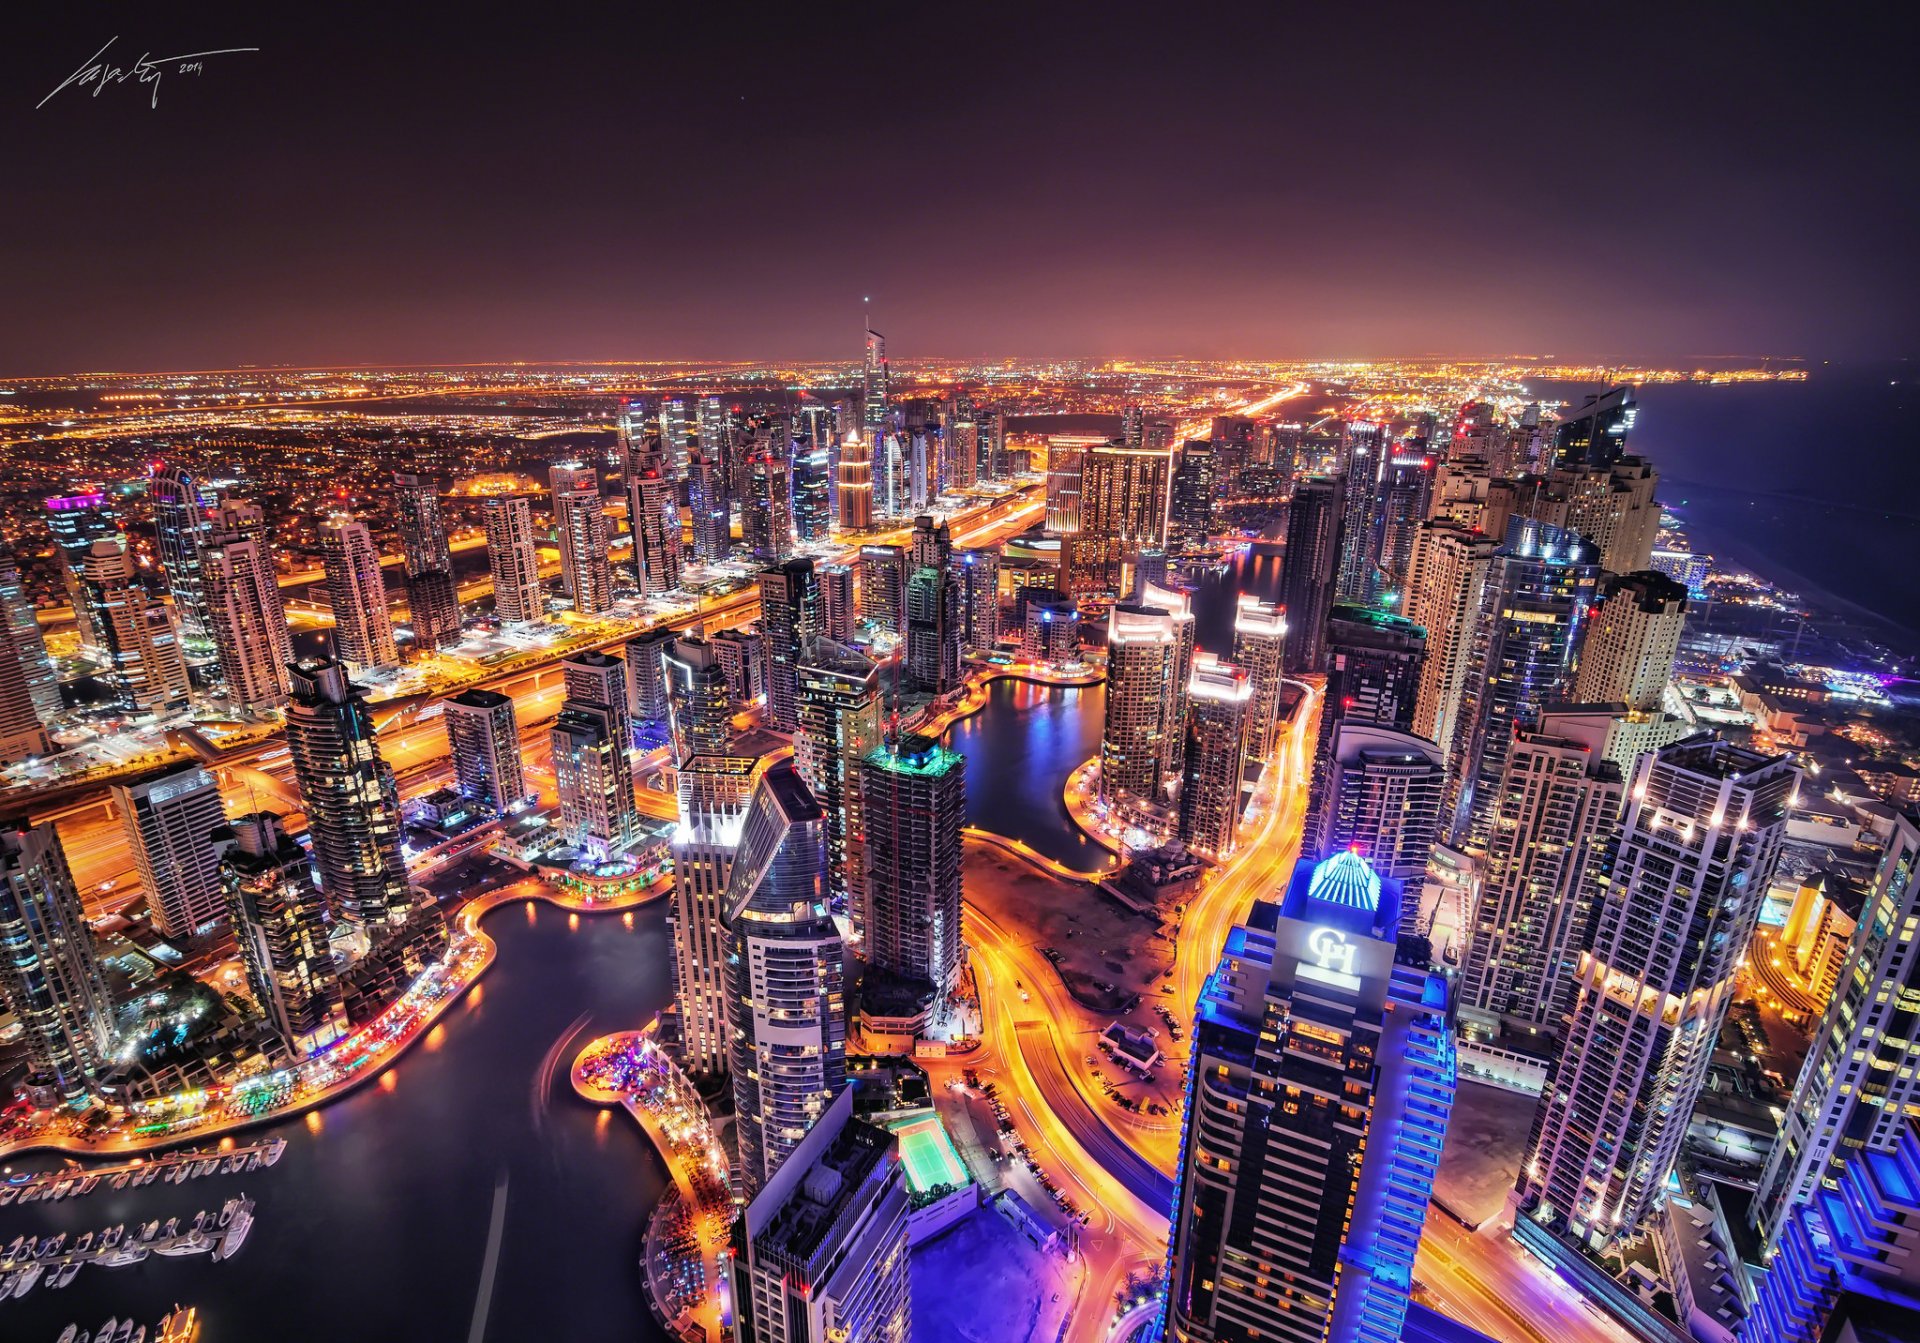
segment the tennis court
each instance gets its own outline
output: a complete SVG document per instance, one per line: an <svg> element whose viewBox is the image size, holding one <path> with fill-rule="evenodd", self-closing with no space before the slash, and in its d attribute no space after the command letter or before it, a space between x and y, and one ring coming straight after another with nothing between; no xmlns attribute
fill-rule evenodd
<svg viewBox="0 0 1920 1343"><path fill-rule="evenodd" d="M941 1122L936 1115L904 1122L892 1129L899 1141L902 1160L905 1166L909 1184L917 1194L941 1185L958 1186L970 1183L970 1178Z"/></svg>

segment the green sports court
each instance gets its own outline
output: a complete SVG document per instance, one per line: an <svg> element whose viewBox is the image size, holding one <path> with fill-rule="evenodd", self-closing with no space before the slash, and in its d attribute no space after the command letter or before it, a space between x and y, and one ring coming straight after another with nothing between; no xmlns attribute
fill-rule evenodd
<svg viewBox="0 0 1920 1343"><path fill-rule="evenodd" d="M904 1120L889 1126L899 1141L901 1157L912 1192L919 1194L942 1185L960 1187L971 1183L971 1179L940 1119L933 1115Z"/></svg>

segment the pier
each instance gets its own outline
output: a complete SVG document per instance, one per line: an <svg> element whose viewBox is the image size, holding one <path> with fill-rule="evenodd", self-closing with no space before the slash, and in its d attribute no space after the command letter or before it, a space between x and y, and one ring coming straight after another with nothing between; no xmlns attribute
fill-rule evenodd
<svg viewBox="0 0 1920 1343"><path fill-rule="evenodd" d="M70 1243L65 1232L40 1240L22 1235L0 1250L0 1300L24 1296L40 1285L58 1289L67 1286L84 1266L119 1267L141 1262L152 1255L178 1257L210 1252L215 1261L233 1257L250 1233L254 1203L243 1195L229 1200L218 1214L202 1210L184 1230L178 1217L163 1224L153 1220L129 1234L124 1223L98 1232L84 1232Z"/></svg>
<svg viewBox="0 0 1920 1343"><path fill-rule="evenodd" d="M159 1179L174 1184L209 1175L251 1172L274 1165L286 1149L286 1139L279 1137L242 1146L227 1138L216 1148L190 1149L155 1157L92 1167L71 1164L57 1170L10 1178L0 1185L0 1208L13 1203L51 1202L90 1195L103 1185L113 1191L149 1185Z"/></svg>

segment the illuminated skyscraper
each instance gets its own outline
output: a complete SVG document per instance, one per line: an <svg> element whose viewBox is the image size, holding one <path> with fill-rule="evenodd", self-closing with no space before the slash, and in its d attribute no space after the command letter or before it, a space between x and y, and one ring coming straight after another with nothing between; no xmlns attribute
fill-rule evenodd
<svg viewBox="0 0 1920 1343"><path fill-rule="evenodd" d="M724 464L701 454L689 463L688 491L694 558L699 563L712 564L726 558L732 552L731 487Z"/></svg>
<svg viewBox="0 0 1920 1343"><path fill-rule="evenodd" d="M1247 672L1253 691L1248 708L1245 753L1250 760L1266 763L1275 746L1275 728L1283 679L1287 624L1285 608L1280 605L1262 602L1256 595L1244 594L1238 598L1231 660Z"/></svg>
<svg viewBox="0 0 1920 1343"><path fill-rule="evenodd" d="M1312 766L1307 836L1323 838L1330 833L1335 800L1329 786L1335 729L1342 723L1383 727L1398 732L1410 732L1426 646L1425 632L1409 620L1378 610L1345 604L1334 606L1326 625L1326 684Z"/></svg>
<svg viewBox="0 0 1920 1343"><path fill-rule="evenodd" d="M512 697L486 689L469 689L443 701L443 719L455 772L455 786L465 799L496 815L503 815L528 797L523 775L519 729Z"/></svg>
<svg viewBox="0 0 1920 1343"><path fill-rule="evenodd" d="M1050 440L1047 455L1046 531L1057 535L1070 536L1081 530L1081 496L1086 448Z"/></svg>
<svg viewBox="0 0 1920 1343"><path fill-rule="evenodd" d="M356 519L338 513L321 524L320 533L326 585L334 619L334 644L338 656L352 671L361 672L395 665L399 659L388 610L380 554L368 528Z"/></svg>
<svg viewBox="0 0 1920 1343"><path fill-rule="evenodd" d="M539 573L530 501L522 496L489 498L482 504L496 611L502 622L511 625L539 622L545 619L546 607L544 589Z"/></svg>
<svg viewBox="0 0 1920 1343"><path fill-rule="evenodd" d="M791 466L792 516L796 538L802 542L820 542L828 539L831 520L831 495L834 484L827 444L796 439Z"/></svg>
<svg viewBox="0 0 1920 1343"><path fill-rule="evenodd" d="M853 1087L845 1087L783 1165L750 1202L740 1222L737 1251L728 1257L736 1337L743 1343L909 1343L912 1333L907 1221L912 1203L893 1134L853 1117Z"/></svg>
<svg viewBox="0 0 1920 1343"><path fill-rule="evenodd" d="M896 545L864 545L859 551L860 615L863 620L885 631L904 636L906 629L906 584L909 571L904 550Z"/></svg>
<svg viewBox="0 0 1920 1343"><path fill-rule="evenodd" d="M103 651L102 635L94 624L94 613L86 596L82 574L94 542L120 536L103 488L95 484L80 487L74 494L45 498L46 522L50 536L61 557L66 589L84 649Z"/></svg>
<svg viewBox="0 0 1920 1343"><path fill-rule="evenodd" d="M721 463L730 463L733 455L732 417L724 399L718 395L708 395L699 399L695 407L694 437L697 442L699 456Z"/></svg>
<svg viewBox="0 0 1920 1343"><path fill-rule="evenodd" d="M768 725L789 734L799 729L798 696L798 669L808 640L819 633L819 596L812 559L796 558L758 574Z"/></svg>
<svg viewBox="0 0 1920 1343"><path fill-rule="evenodd" d="M179 632L183 654L190 664L198 665L213 661L214 649L201 577L201 550L206 530L206 504L198 484L184 468L156 466L147 483L158 555L173 603L174 621Z"/></svg>
<svg viewBox="0 0 1920 1343"><path fill-rule="evenodd" d="M292 660L292 646L273 558L259 508L223 498L210 524L201 553L201 574L213 639L221 667L223 688L232 704L258 713L285 704L289 684L287 666Z"/></svg>
<svg viewBox="0 0 1920 1343"><path fill-rule="evenodd" d="M1485 582L1452 754L1458 768L1454 835L1473 848L1484 849L1506 756L1516 731L1536 725L1542 707L1565 695L1579 639L1600 573L1593 547L1577 536L1515 518L1506 543L1494 555Z"/></svg>
<svg viewBox="0 0 1920 1343"><path fill-rule="evenodd" d="M603 477L614 484L627 480L633 463L646 458L658 458L664 454L659 439L658 409L645 398L631 398L621 397L617 411L615 441L602 458Z"/></svg>
<svg viewBox="0 0 1920 1343"><path fill-rule="evenodd" d="M1379 540L1373 596L1405 612L1417 534L1427 516L1434 471L1434 461L1423 453L1410 455L1403 449L1390 453L1380 486L1377 507Z"/></svg>
<svg viewBox="0 0 1920 1343"><path fill-rule="evenodd" d="M597 615L611 608L612 596L608 524L594 471L576 464L556 464L550 468L553 513L561 562L563 588L573 602L575 610L584 615Z"/></svg>
<svg viewBox="0 0 1920 1343"><path fill-rule="evenodd" d="M730 873L725 906L727 1000L731 1014L731 1073L735 1106L736 1173L748 1198L765 1186L846 1086L846 1010L844 992L844 947L831 912L827 882L826 813L789 760L770 765L755 787Z"/></svg>
<svg viewBox="0 0 1920 1343"><path fill-rule="evenodd" d="M628 505L633 548L633 561L637 583L642 596L658 596L680 587L682 530L673 485L657 468L649 464L634 470L628 485Z"/></svg>
<svg viewBox="0 0 1920 1343"><path fill-rule="evenodd" d="M199 765L183 765L132 785L115 785L111 791L128 849L132 852L155 927L170 938L189 939L212 927L225 913L213 835L227 824L217 778Z"/></svg>
<svg viewBox="0 0 1920 1343"><path fill-rule="evenodd" d="M605 707L612 712L616 735L624 744L631 745L631 719L628 709L627 672L623 659L615 654L591 649L569 655L560 664L567 702L588 703Z"/></svg>
<svg viewBox="0 0 1920 1343"><path fill-rule="evenodd" d="M348 1031L330 940L325 898L314 883L308 853L286 833L278 813L260 812L235 818L216 838L223 895L251 992L288 1058L302 1059Z"/></svg>
<svg viewBox="0 0 1920 1343"><path fill-rule="evenodd" d="M862 425L868 444L877 444L888 426L890 373L884 336L869 327L866 331L865 359L863 373L863 394Z"/></svg>
<svg viewBox="0 0 1920 1343"><path fill-rule="evenodd" d="M1553 449L1555 466L1609 468L1622 457L1637 411L1631 387L1622 385L1586 397L1581 407L1555 428Z"/></svg>
<svg viewBox="0 0 1920 1343"><path fill-rule="evenodd" d="M1189 440L1182 448L1172 477L1169 528L1172 537L1187 545L1199 545L1212 533L1218 493L1217 469L1218 463L1214 444L1208 440Z"/></svg>
<svg viewBox="0 0 1920 1343"><path fill-rule="evenodd" d="M1079 532L1066 542L1066 588L1075 595L1119 595L1127 590L1125 569L1143 550L1163 548L1167 543L1172 463L1171 451L1109 444L1088 449L1082 468Z"/></svg>
<svg viewBox="0 0 1920 1343"><path fill-rule="evenodd" d="M961 583L961 642L963 650L969 653L986 653L992 651L1000 639L999 584L999 552L992 550L968 550L955 553L952 571Z"/></svg>
<svg viewBox="0 0 1920 1343"><path fill-rule="evenodd" d="M1496 1030L1504 1026L1559 1037L1578 985L1579 963L1593 931L1608 847L1618 834L1624 786L1619 771L1600 755L1606 732L1605 718L1548 712L1538 728L1518 731L1509 754L1495 806L1479 900L1468 922L1460 1004L1462 1016Z"/></svg>
<svg viewBox="0 0 1920 1343"><path fill-rule="evenodd" d="M923 986L937 999L943 999L956 986L962 967L962 831L966 821L966 758L928 737L908 735L868 752L859 766L867 880L863 918L864 955L869 965L901 981Z"/></svg>
<svg viewBox="0 0 1920 1343"><path fill-rule="evenodd" d="M697 411L683 395L661 397L658 414L661 468L669 478L677 481L686 478L690 455L697 441ZM715 460L725 461L724 457Z"/></svg>
<svg viewBox="0 0 1920 1343"><path fill-rule="evenodd" d="M675 762L685 761L695 755L725 756L732 740L730 699L725 671L711 642L694 636L680 636L662 658L667 684Z"/></svg>
<svg viewBox="0 0 1920 1343"><path fill-rule="evenodd" d="M1450 751L1456 748L1458 718L1472 663L1487 573L1498 545L1497 540L1458 522L1438 520L1423 524L1416 536L1413 564L1403 613L1427 632L1427 647L1412 725L1413 731Z"/></svg>
<svg viewBox="0 0 1920 1343"><path fill-rule="evenodd" d="M1846 967L1814 1033L1783 1123L1755 1192L1750 1219L1774 1249L1780 1246L1796 1207L1817 1199L1822 1189L1843 1183L1849 1157L1860 1152L1896 1152L1920 1110L1920 1041L1908 1024L1920 1009L1920 858L1920 825L1911 814L1895 816L1893 828L1842 963Z"/></svg>
<svg viewBox="0 0 1920 1343"><path fill-rule="evenodd" d="M676 636L670 628L657 628L626 642L621 654L626 670L627 705L630 717L636 723L667 724L671 718L670 699L664 657L672 648Z"/></svg>
<svg viewBox="0 0 1920 1343"><path fill-rule="evenodd" d="M1687 609L1687 589L1662 573L1645 571L1609 579L1591 614L1581 647L1572 698L1583 703L1622 703L1631 711L1658 711L1673 670Z"/></svg>
<svg viewBox="0 0 1920 1343"><path fill-rule="evenodd" d="M114 1051L113 1004L100 968L76 884L54 823L49 822L27 828L0 828L0 1000L23 1031L23 1045L33 1078L44 1079L65 1098L76 1099L85 1093L98 1070L111 1060Z"/></svg>
<svg viewBox="0 0 1920 1343"><path fill-rule="evenodd" d="M1281 604L1288 614L1290 636L1286 646L1285 667L1288 672L1321 672L1325 655L1325 624L1332 605L1335 582L1340 566L1344 482L1338 477L1308 477L1297 485L1288 510L1287 537L1281 577Z"/></svg>
<svg viewBox="0 0 1920 1343"><path fill-rule="evenodd" d="M843 643L852 641L859 615L855 601L854 567L847 564L829 563L816 566L816 577L819 584L821 631L827 638Z"/></svg>
<svg viewBox="0 0 1920 1343"><path fill-rule="evenodd" d="M826 813L829 884L836 905L859 917L857 895L865 887L858 763L882 743L882 709L878 670L873 662L856 651L826 639L814 639L800 662L798 695L800 730L795 739L798 766Z"/></svg>
<svg viewBox="0 0 1920 1343"><path fill-rule="evenodd" d="M12 552L0 546L0 765L51 752L52 744L46 728L62 710L58 681L48 655L33 606L26 596Z"/></svg>
<svg viewBox="0 0 1920 1343"><path fill-rule="evenodd" d="M1377 504L1385 465L1387 432L1384 425L1356 421L1347 425L1341 454L1342 510L1340 553L1334 595L1340 601L1362 603L1368 600L1374 590L1379 541Z"/></svg>
<svg viewBox="0 0 1920 1343"><path fill-rule="evenodd" d="M1179 836L1191 849L1217 861L1224 861L1235 849L1241 802L1243 748L1253 689L1245 670L1203 653L1195 660L1188 689L1189 710L1185 720L1182 780L1179 802Z"/></svg>
<svg viewBox="0 0 1920 1343"><path fill-rule="evenodd" d="M448 646L460 641L461 619L448 535L439 495L432 482L415 475L397 474L395 480L400 535L405 561L409 613L416 647L431 649Z"/></svg>
<svg viewBox="0 0 1920 1343"><path fill-rule="evenodd" d="M1192 670L1197 638L1197 624L1192 607L1192 597L1187 591L1144 580L1139 585L1137 602L1141 606L1165 611L1171 619L1176 644L1171 684L1167 695L1169 744L1172 752L1163 766L1163 773L1172 774L1179 771L1179 744L1186 717L1188 701L1188 681Z"/></svg>
<svg viewBox="0 0 1920 1343"><path fill-rule="evenodd" d="M572 700L566 699L551 729L551 754L560 809L559 828L567 843L593 860L606 859L638 838L639 818L635 803L627 739L620 730L624 714L604 704Z"/></svg>
<svg viewBox="0 0 1920 1343"><path fill-rule="evenodd" d="M1328 746L1323 805L1315 817L1320 826L1304 838L1311 850L1324 856L1347 848L1362 854L1376 870L1418 891L1440 826L1446 789L1446 760L1434 744L1407 732L1360 720L1337 721Z"/></svg>
<svg viewBox="0 0 1920 1343"><path fill-rule="evenodd" d="M1528 1214L1579 1239L1605 1243L1636 1233L1660 1202L1734 995L1736 979L1776 866L1798 773L1789 760L1697 737L1643 757L1632 782L1588 952L1580 956L1568 1030L1543 1092L1518 1187Z"/></svg>
<svg viewBox="0 0 1920 1343"><path fill-rule="evenodd" d="M291 693L286 712L286 739L307 820L312 851L321 886L336 920L349 920L374 930L404 922L411 906L406 867L400 851L402 825L395 776L380 755L373 718L361 689L350 681L344 664L330 659L304 659L290 666Z"/></svg>
<svg viewBox="0 0 1920 1343"><path fill-rule="evenodd" d="M682 761L677 771L679 823L671 842L675 889L670 919L674 941L674 983L678 1057L690 1072L708 1077L723 1074L729 1066L730 1015L727 1002L727 936L723 917L724 899L759 765L757 760L720 755L697 755Z"/></svg>
<svg viewBox="0 0 1920 1343"><path fill-rule="evenodd" d="M94 542L83 564L82 583L92 626L110 665L106 678L114 692L115 707L127 713L165 714L186 708L189 700L189 678L172 622L164 605L152 596L135 573L124 539L117 536Z"/></svg>
<svg viewBox="0 0 1920 1343"><path fill-rule="evenodd" d="M946 426L946 487L954 492L972 489L977 483L979 471L979 426L969 418L953 418Z"/></svg>
<svg viewBox="0 0 1920 1343"><path fill-rule="evenodd" d="M948 694L959 686L961 678L963 638L963 591L959 578L949 568L919 567L907 581L906 672L910 686L938 696Z"/></svg>
<svg viewBox="0 0 1920 1343"><path fill-rule="evenodd" d="M1401 883L1379 877L1359 855L1343 851L1318 863L1302 859L1280 904L1256 902L1246 925L1234 928L1197 1009L1172 1226L1166 1337L1179 1343L1276 1339L1299 1343L1373 1343L1400 1338L1412 1287L1412 1271L1455 1089L1455 1057L1447 1015L1447 980L1426 968L1424 941L1398 938L1405 918Z"/></svg>
<svg viewBox="0 0 1920 1343"><path fill-rule="evenodd" d="M1161 798L1165 764L1170 757L1169 735L1179 732L1170 715L1171 685L1177 663L1178 641L1169 612L1124 603L1111 609L1108 634L1108 677L1101 751L1101 797L1110 805L1124 808L1157 803Z"/></svg>
<svg viewBox="0 0 1920 1343"><path fill-rule="evenodd" d="M794 547L790 465L784 457L770 452L760 452L748 460L748 491L742 509L742 533L748 550L754 559L764 563L779 563L792 554Z"/></svg>
<svg viewBox="0 0 1920 1343"><path fill-rule="evenodd" d="M871 438L864 439L856 428L849 433L840 448L837 487L837 499L840 527L850 533L857 534L872 529L874 515L873 451Z"/></svg>

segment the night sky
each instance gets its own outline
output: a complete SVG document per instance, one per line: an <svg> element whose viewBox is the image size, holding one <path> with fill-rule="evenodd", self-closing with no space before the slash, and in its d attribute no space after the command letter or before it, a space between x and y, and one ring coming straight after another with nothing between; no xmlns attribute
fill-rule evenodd
<svg viewBox="0 0 1920 1343"><path fill-rule="evenodd" d="M436 362L501 359L853 357L866 294L896 356L1249 356L1543 353L1600 360L1779 354L1840 358L1906 356L1920 333L1920 149L1909 42L1887 23L1823 6L1533 6L1470 18L1458 7L1160 5L1144 12L1089 5L1052 18L981 5L763 6L630 4L577 15L557 4L435 9L394 0L378 7L72 5L8 20L0 136L0 374L261 363ZM116 33L107 61L257 45L151 87L68 88L34 107Z"/></svg>

